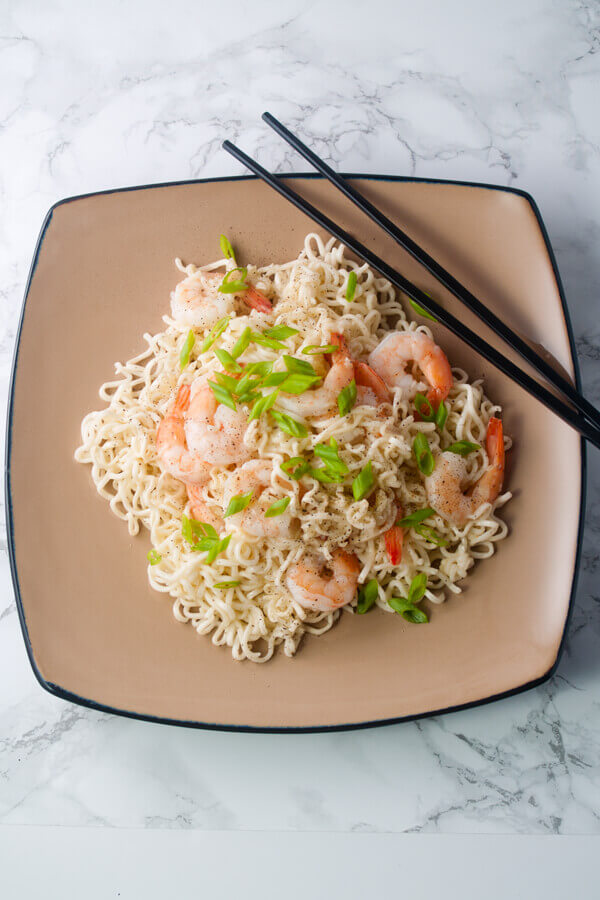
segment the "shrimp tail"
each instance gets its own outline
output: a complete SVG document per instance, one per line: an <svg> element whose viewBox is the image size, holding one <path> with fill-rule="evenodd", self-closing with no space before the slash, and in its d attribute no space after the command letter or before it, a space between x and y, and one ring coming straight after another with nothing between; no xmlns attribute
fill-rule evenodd
<svg viewBox="0 0 600 900"><path fill-rule="evenodd" d="M189 384L183 384L179 387L173 407L173 412L176 414L183 415L189 408L191 392L191 388Z"/></svg>
<svg viewBox="0 0 600 900"><path fill-rule="evenodd" d="M502 422L499 418L491 417L489 421L486 436L486 449L490 464L504 470L505 460L505 454Z"/></svg>
<svg viewBox="0 0 600 900"><path fill-rule="evenodd" d="M253 286L249 286L242 296L245 303L250 308L267 315L272 314L273 310L272 304L264 294Z"/></svg>
<svg viewBox="0 0 600 900"><path fill-rule="evenodd" d="M392 565L399 565L401 561L402 557L404 530L399 525L395 524L384 534L384 540L387 554L389 560ZM402 517L402 508L397 506L396 515L397 520Z"/></svg>
<svg viewBox="0 0 600 900"><path fill-rule="evenodd" d="M371 389L380 403L391 403L391 393L384 381L368 363L360 361L354 363L354 369L356 385Z"/></svg>

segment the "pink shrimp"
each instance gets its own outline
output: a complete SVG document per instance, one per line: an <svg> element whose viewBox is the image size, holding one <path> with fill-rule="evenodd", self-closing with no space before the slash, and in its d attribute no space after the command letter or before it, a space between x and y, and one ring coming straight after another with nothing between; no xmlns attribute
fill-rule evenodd
<svg viewBox="0 0 600 900"><path fill-rule="evenodd" d="M287 573L286 584L293 598L298 604L307 609L327 612L335 610L350 603L356 595L360 565L355 555L339 550L334 553L331 563L310 555L304 555L299 562L291 566Z"/></svg>
<svg viewBox="0 0 600 900"><path fill-rule="evenodd" d="M422 332L407 331L390 333L369 355L369 364L389 387L401 387L412 397L419 389L419 383L408 370L410 363L414 362L418 365L430 387L427 397L435 408L447 397L453 382L451 368L445 353L429 336Z"/></svg>
<svg viewBox="0 0 600 900"><path fill-rule="evenodd" d="M199 270L181 281L171 294L171 309L173 318L185 325L209 330L220 319L235 312L236 298L241 298L248 307L268 315L272 313L272 305L265 295L250 284L245 291L234 293L222 293L217 290L223 279L223 273Z"/></svg>

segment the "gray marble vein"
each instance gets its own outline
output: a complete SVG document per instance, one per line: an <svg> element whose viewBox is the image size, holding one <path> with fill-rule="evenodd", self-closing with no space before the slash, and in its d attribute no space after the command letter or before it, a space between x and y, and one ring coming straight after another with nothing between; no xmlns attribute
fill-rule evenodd
<svg viewBox="0 0 600 900"><path fill-rule="evenodd" d="M600 5L594 0L507 0L503 3L372 0L368 3L315 0L204 5L185 0L92 4L10 0L0 5L0 360L0 393L4 404L23 289L39 226L49 205L63 196L122 185L238 173L240 168L219 147L228 136L279 172L306 168L258 119L265 107L299 130L326 159L345 170L478 180L526 188L537 198L555 249L571 311L585 391L600 404ZM379 832L600 832L600 469L598 453L592 449L582 570L566 650L556 677L538 689L488 707L405 725L347 734L273 736L206 733L141 724L70 706L42 692L28 667L11 590L3 524L0 541L0 823Z"/></svg>

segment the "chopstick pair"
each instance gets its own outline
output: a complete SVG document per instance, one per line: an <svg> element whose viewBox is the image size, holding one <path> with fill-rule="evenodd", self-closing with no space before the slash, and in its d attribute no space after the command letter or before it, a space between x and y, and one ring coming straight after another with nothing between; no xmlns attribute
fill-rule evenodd
<svg viewBox="0 0 600 900"><path fill-rule="evenodd" d="M222 147L296 207L339 240L444 325L452 332L567 423L595 446L600 448L600 412L587 401L568 380L563 377L542 357L433 258L341 176L334 171L296 136L267 111L261 118L326 178L429 271L444 286L552 384L569 402L559 398L500 352L355 238L298 194L281 179L269 172L227 139Z"/></svg>

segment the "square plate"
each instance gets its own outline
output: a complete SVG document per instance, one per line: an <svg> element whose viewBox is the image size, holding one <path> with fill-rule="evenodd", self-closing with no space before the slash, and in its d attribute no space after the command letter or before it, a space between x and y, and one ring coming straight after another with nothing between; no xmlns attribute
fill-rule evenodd
<svg viewBox="0 0 600 900"><path fill-rule="evenodd" d="M477 563L463 594L432 610L430 626L421 629L380 611L361 618L345 615L327 635L306 638L294 660L280 655L265 665L233 661L228 648L219 648L172 617L170 597L151 591L146 578L147 532L133 539L94 489L88 468L73 461L83 414L99 407L98 386L111 378L114 360L127 360L142 349L142 333L160 330L169 295L179 277L173 258L203 263L218 255L218 234L227 233L243 259L260 264L296 258L312 222L255 178L233 178L132 188L72 198L54 205L45 220L32 264L16 351L9 409L6 471L8 532L13 578L25 641L36 676L46 689L71 701L130 716L203 727L268 730L313 730L356 727L422 716L480 703L530 687L549 677L557 663L573 595L580 545L585 454L580 436L438 325L432 328L453 363L486 380L486 393L502 405L505 431L513 437L505 485L515 496L504 512L512 532L493 558ZM547 349L572 378L577 379L574 347L555 263L534 201L524 192L484 185L352 175L361 190L509 324ZM289 176L292 185L390 262L508 353L501 343L413 261L319 177Z"/></svg>

